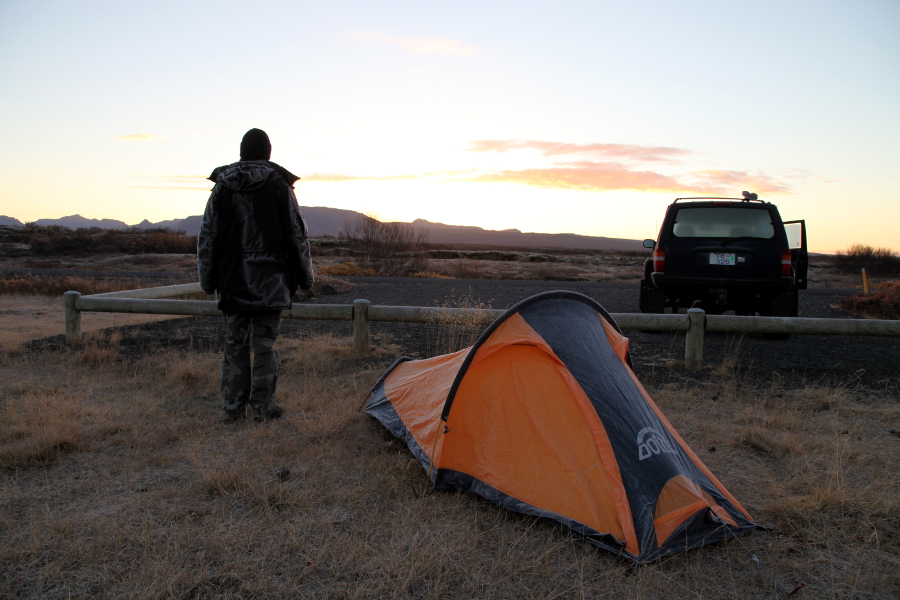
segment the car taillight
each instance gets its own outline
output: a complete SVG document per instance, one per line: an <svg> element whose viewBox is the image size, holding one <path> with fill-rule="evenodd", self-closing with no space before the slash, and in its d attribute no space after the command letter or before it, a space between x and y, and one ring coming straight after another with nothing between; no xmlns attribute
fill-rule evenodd
<svg viewBox="0 0 900 600"><path fill-rule="evenodd" d="M791 260L792 258L790 249L782 251L781 264L781 276L790 276L792 268Z"/></svg>
<svg viewBox="0 0 900 600"><path fill-rule="evenodd" d="M657 247L653 253L653 270L656 272L664 272L665 268L665 249L662 247Z"/></svg>

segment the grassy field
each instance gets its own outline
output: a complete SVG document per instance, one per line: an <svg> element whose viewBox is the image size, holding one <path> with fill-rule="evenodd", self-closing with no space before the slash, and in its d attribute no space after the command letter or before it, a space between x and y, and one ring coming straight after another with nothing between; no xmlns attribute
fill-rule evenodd
<svg viewBox="0 0 900 600"><path fill-rule="evenodd" d="M65 332L64 303L62 296L33 296L18 294L4 295L0 293L0 321L2 328L0 335L0 356L21 353L23 344L31 340L58 335ZM107 328L175 318L170 316L115 313L99 313L83 313L82 326L84 332L92 332Z"/></svg>
<svg viewBox="0 0 900 600"><path fill-rule="evenodd" d="M534 253L550 258L555 262L530 262L526 249L519 249L521 256L515 261L465 259L466 251L497 249L493 247L461 247L462 256L455 259L428 259L423 275L472 279L602 281L638 281L643 275L642 265L650 252L619 252L596 250L530 249ZM58 256L0 256L0 270L31 269L68 269L94 271L161 272L176 274L184 278L183 282L197 280L196 256L192 254L89 254ZM808 280L810 287L861 288L863 284L859 271L848 271L839 267L834 256L815 255L811 257ZM372 275L355 265L356 259L325 254L314 248L312 259L316 270L333 275ZM868 278L871 286L897 278L877 276L870 272Z"/></svg>
<svg viewBox="0 0 900 600"><path fill-rule="evenodd" d="M610 554L588 545L547 521L515 514L470 495L426 492L426 476L407 449L357 409L373 383L397 354L386 347L367 360L352 359L348 338L281 339L280 347L285 363L277 394L287 416L267 425L219 423L217 354L161 352L125 359L116 350L120 332L94 331L83 346L61 353L31 353L21 350L21 339L48 334L14 327L18 312L0 311L0 347L11 349L0 356L0 597L65 598L695 598L783 598L736 540L670 558L633 570ZM795 598L900 598L900 407L896 398L848 387L790 390L743 381L724 363L712 383L654 388L651 393L688 442L766 530L741 538L788 592L803 584ZM447 351L468 337L457 332L446 336ZM40 307L45 299L19 297L14 301Z"/></svg>

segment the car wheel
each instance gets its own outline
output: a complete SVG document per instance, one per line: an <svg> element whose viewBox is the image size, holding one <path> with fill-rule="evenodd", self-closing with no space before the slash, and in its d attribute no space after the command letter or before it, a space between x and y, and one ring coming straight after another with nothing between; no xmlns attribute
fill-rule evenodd
<svg viewBox="0 0 900 600"><path fill-rule="evenodd" d="M768 312L770 316L787 317L798 317L798 291L796 288L788 292L774 297L771 302L771 308ZM786 340L790 337L790 333L768 333L763 335L764 339L777 340Z"/></svg>
<svg viewBox="0 0 900 600"><path fill-rule="evenodd" d="M664 293L656 288L650 281L643 279L641 283L639 301L639 309L641 313L645 313L662 314L665 309L665 303Z"/></svg>
<svg viewBox="0 0 900 600"><path fill-rule="evenodd" d="M641 283L639 301L639 308L641 313L650 314L663 314L665 310L665 298L664 293L657 289L650 281L643 279ZM662 333L658 330L641 330L645 333Z"/></svg>

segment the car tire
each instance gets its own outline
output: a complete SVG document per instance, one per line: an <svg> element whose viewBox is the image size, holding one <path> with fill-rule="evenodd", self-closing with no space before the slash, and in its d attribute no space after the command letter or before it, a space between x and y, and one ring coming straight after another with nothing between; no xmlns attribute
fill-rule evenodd
<svg viewBox="0 0 900 600"><path fill-rule="evenodd" d="M795 288L788 292L777 296L772 299L770 309L768 312L770 316L785 317L797 317L799 313L798 306L799 297L798 296L798 290ZM790 338L790 333L765 333L763 338L773 340L786 340Z"/></svg>
<svg viewBox="0 0 900 600"><path fill-rule="evenodd" d="M665 302L664 294L653 285L652 282L643 279L641 283L639 301L639 309L641 313L658 314L664 313L665 307L664 300Z"/></svg>
<svg viewBox="0 0 900 600"><path fill-rule="evenodd" d="M639 309L641 313L648 314L663 314L665 310L665 298L664 293L656 288L649 279L642 279L641 283L639 301ZM641 330L645 333L661 333L661 331L655 330Z"/></svg>

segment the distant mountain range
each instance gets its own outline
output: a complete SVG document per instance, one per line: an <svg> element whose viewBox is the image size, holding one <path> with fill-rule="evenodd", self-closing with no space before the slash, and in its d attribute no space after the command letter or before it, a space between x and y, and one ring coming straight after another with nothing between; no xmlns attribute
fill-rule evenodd
<svg viewBox="0 0 900 600"><path fill-rule="evenodd" d="M0 226L21 226L23 223L17 219L11 217L5 216L0 215Z"/></svg>
<svg viewBox="0 0 900 600"><path fill-rule="evenodd" d="M417 218L412 224L427 229L429 242L436 244L459 244L610 250L643 250L642 242L638 240L571 234L524 233L517 229L489 230L473 226L460 226L435 223ZM55 225L73 229L94 227L108 229L147 228L167 228L175 231L180 230L191 236L198 235L202 217L200 215L154 223L145 220L135 225L129 225L121 221L106 219L90 219L77 215L54 219L41 219L33 222L41 227ZM300 207L312 237L337 236L345 229L345 224L362 215L356 211L323 207ZM18 219L0 215L0 225L23 225Z"/></svg>

